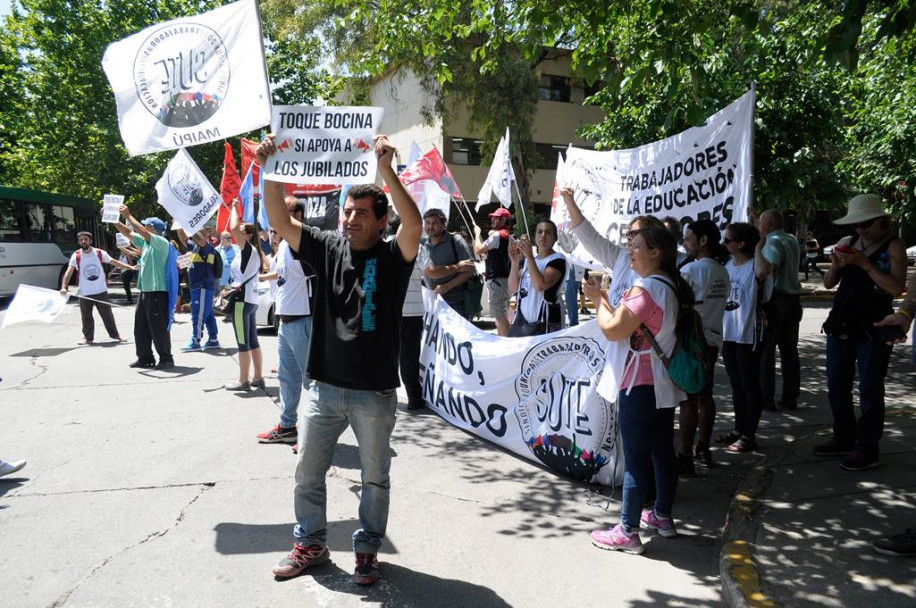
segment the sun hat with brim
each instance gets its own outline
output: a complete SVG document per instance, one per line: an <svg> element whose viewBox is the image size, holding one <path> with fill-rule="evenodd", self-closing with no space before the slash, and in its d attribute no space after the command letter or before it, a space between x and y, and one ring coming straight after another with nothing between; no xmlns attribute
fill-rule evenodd
<svg viewBox="0 0 916 608"><path fill-rule="evenodd" d="M882 202L879 196L872 194L860 194L852 198L848 204L848 213L843 217L833 221L834 224L843 225L854 224L889 215L882 206Z"/></svg>

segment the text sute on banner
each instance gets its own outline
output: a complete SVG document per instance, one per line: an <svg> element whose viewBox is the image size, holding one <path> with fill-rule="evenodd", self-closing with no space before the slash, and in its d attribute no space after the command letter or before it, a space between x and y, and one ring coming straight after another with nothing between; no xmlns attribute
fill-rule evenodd
<svg viewBox="0 0 916 608"><path fill-rule="evenodd" d="M272 123L275 136L276 153L267 160L263 175L270 180L291 183L334 184L351 185L375 182L377 164L373 139L382 120L383 108L365 107L336 107L274 106Z"/></svg>

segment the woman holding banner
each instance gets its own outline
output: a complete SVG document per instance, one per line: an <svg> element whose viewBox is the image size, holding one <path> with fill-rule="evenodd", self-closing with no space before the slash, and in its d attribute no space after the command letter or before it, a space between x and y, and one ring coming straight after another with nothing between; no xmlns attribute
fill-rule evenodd
<svg viewBox="0 0 916 608"><path fill-rule="evenodd" d="M231 391L247 391L252 387L263 388L265 384L262 374L262 353L259 345L256 327L256 314L258 303L258 276L264 266L263 256L258 245L258 236L255 227L251 224L239 222L234 204L230 216L230 231L236 242L242 244L241 252L233 259L230 272L231 281L224 289L223 294L230 302L228 313L233 322L234 332L238 346L239 364L239 379L237 383L225 388ZM253 364L253 375L249 382L249 369Z"/></svg>
<svg viewBox="0 0 916 608"><path fill-rule="evenodd" d="M618 400L618 413L624 457L623 501L620 524L608 530L598 530L591 533L592 543L599 548L641 554L643 548L638 532L641 524L668 538L678 535L672 513L678 476L674 443L674 409L687 395L671 381L665 365L651 344L654 339L664 352L672 353L678 330L692 309L695 294L676 269L677 252L675 239L665 227L649 226L629 231L627 253L634 280L622 296L618 307L613 308L605 293L591 280L584 285L586 293L595 305L599 327L609 341L604 372L597 389L606 400ZM653 507L642 509L652 480L653 469L656 499Z"/></svg>
<svg viewBox="0 0 916 608"><path fill-rule="evenodd" d="M510 243L509 250L510 261L509 292L517 292L516 315L507 337L520 337L545 334L560 330L562 326L562 313L558 299L560 284L566 273L566 261L563 255L557 252L553 248L557 240L557 227L551 220L543 220L536 226L535 241L537 248L537 256L535 256L531 245L525 237Z"/></svg>

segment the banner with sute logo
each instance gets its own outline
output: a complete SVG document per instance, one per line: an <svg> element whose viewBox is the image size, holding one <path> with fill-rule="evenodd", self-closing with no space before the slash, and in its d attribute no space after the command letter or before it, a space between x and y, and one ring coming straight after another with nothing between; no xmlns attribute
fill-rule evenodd
<svg viewBox="0 0 916 608"><path fill-rule="evenodd" d="M604 371L606 339L594 321L546 335L526 338L503 338L481 331L455 313L443 299L427 302L420 361L421 386L427 406L451 423L480 437L575 480L610 485L622 483L623 461L615 405L607 401L595 391Z"/></svg>

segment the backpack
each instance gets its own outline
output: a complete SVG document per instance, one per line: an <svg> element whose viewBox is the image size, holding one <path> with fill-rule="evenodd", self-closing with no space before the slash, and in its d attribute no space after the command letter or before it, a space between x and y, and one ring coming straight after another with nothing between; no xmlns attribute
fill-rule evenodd
<svg viewBox="0 0 916 608"><path fill-rule="evenodd" d="M222 256L218 250L214 247L214 260L213 267L215 280L218 284L222 276L224 268Z"/></svg>
<svg viewBox="0 0 916 608"><path fill-rule="evenodd" d="M98 257L100 265L103 271L102 273L102 277L105 282L106 288L108 287L107 276L104 271L104 263L101 255L101 251L97 248L93 248L93 249ZM77 249L75 253L76 253L76 265L77 275L78 277L81 269L81 249Z"/></svg>
<svg viewBox="0 0 916 608"><path fill-rule="evenodd" d="M482 305L483 281L480 275L476 271L465 284L464 305L466 315L468 319L472 319L478 316L482 310ZM459 262L455 241L458 237L453 236L451 243L455 259L455 263Z"/></svg>
<svg viewBox="0 0 916 608"><path fill-rule="evenodd" d="M650 329L644 324L640 325L646 337L665 366L673 383L688 394L698 394L706 388L711 369L708 353L708 347L703 330L702 319L692 306L683 306L678 302L679 312L687 312L688 322L677 331L676 342L670 357L665 355ZM676 288L666 280L653 276L652 278L663 282L677 294ZM689 307L689 312L683 309Z"/></svg>

